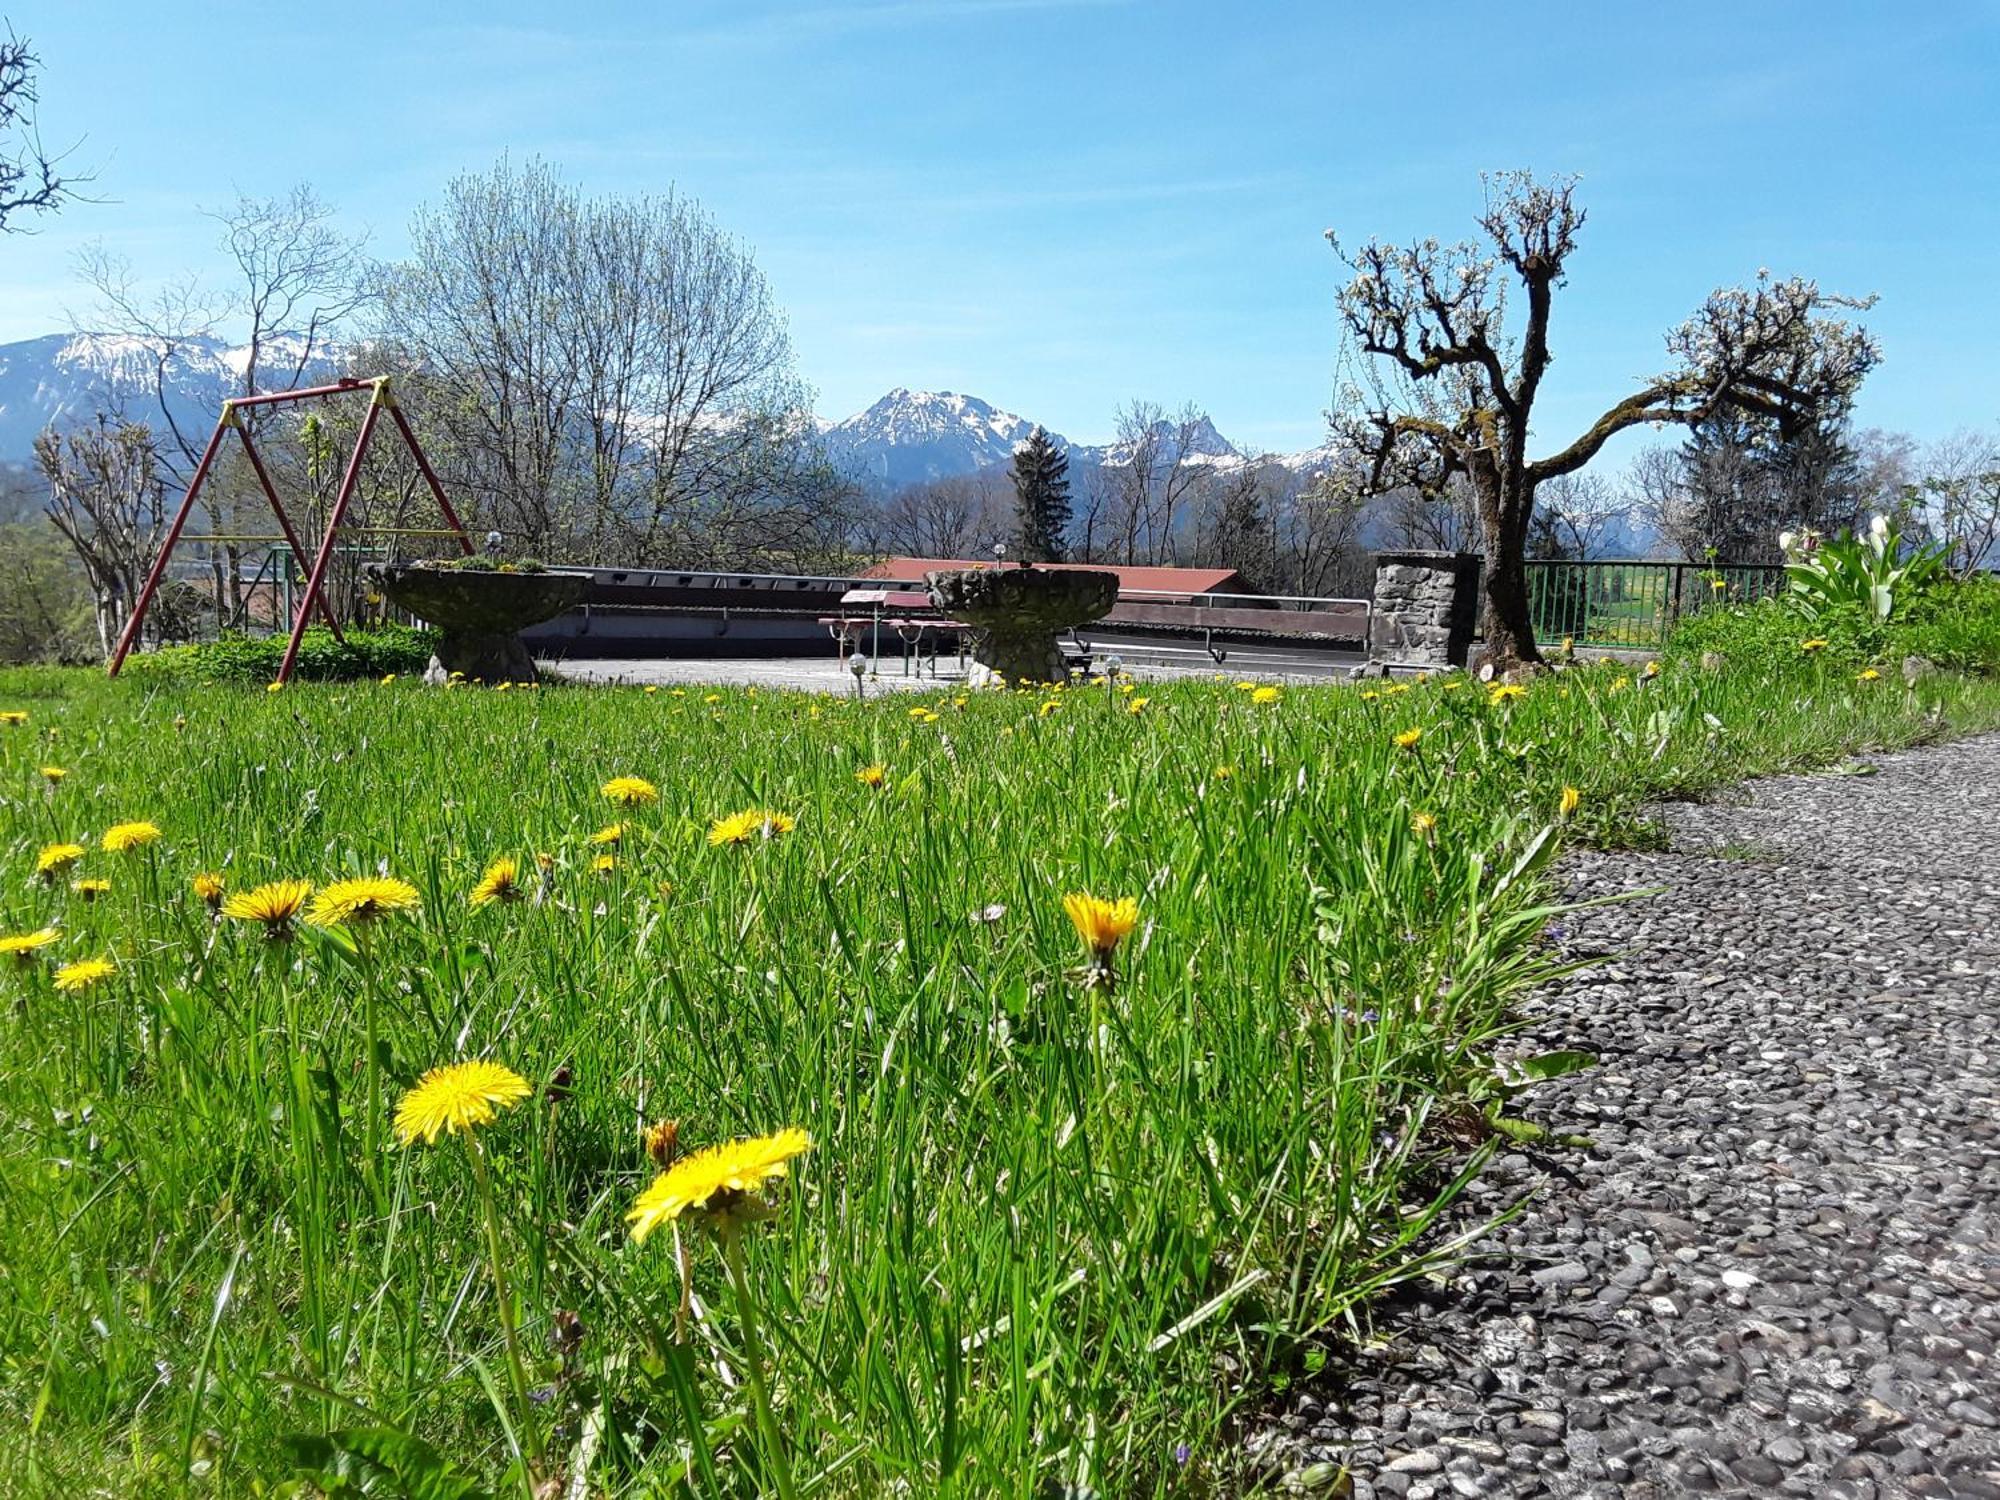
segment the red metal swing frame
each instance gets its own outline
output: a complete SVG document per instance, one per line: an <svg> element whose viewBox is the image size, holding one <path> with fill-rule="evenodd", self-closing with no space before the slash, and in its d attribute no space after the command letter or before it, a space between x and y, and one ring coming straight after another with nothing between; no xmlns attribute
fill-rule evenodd
<svg viewBox="0 0 2000 1500"><path fill-rule="evenodd" d="M386 410L437 503L450 531L429 534L455 536L466 556L476 550L392 392L389 376L227 399L109 662L108 675L116 677L139 634L146 613L157 592L171 556L228 431L234 429L293 556L302 558L306 553L239 413L244 409L371 391L371 399L328 517L328 523L299 603L276 682L289 682L308 622L316 605L337 638L344 639L332 609L320 592L380 414ZM382 528L354 528L379 532Z"/></svg>

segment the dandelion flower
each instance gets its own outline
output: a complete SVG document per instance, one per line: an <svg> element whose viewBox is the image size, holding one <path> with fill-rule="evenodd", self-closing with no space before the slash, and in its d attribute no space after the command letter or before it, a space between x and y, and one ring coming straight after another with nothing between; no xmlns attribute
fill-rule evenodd
<svg viewBox="0 0 2000 1500"><path fill-rule="evenodd" d="M93 901L109 892L111 888L109 880L101 878L85 878L73 881L70 888L73 893L86 902Z"/></svg>
<svg viewBox="0 0 2000 1500"><path fill-rule="evenodd" d="M298 878L267 883L248 891L228 896L221 906L222 915L231 919L257 922L263 925L269 938L280 939L289 935L292 927L312 889L310 882Z"/></svg>
<svg viewBox="0 0 2000 1500"><path fill-rule="evenodd" d="M1649 680L1657 678L1661 672L1660 663L1656 660L1649 660L1645 665L1641 675L1644 679Z"/></svg>
<svg viewBox="0 0 2000 1500"><path fill-rule="evenodd" d="M680 1123L675 1119L664 1119L648 1127L641 1128L640 1134L642 1146L650 1160L663 1170L671 1165L677 1152L678 1127Z"/></svg>
<svg viewBox="0 0 2000 1500"><path fill-rule="evenodd" d="M518 882L519 870L517 861L512 856L503 856L493 861L486 869L469 897L470 904L478 909L496 901L508 903L521 899L523 892Z"/></svg>
<svg viewBox="0 0 2000 1500"><path fill-rule="evenodd" d="M1815 638L1804 639L1800 645L1801 651L1809 654L1825 649L1830 642L1825 638Z"/></svg>
<svg viewBox="0 0 2000 1500"><path fill-rule="evenodd" d="M82 992L116 972L116 966L108 957L81 960L55 969L53 980L56 990L64 992Z"/></svg>
<svg viewBox="0 0 2000 1500"><path fill-rule="evenodd" d="M854 779L860 784L873 790L881 790L886 786L888 779L888 767L880 763L875 763L863 767L855 772Z"/></svg>
<svg viewBox="0 0 2000 1500"><path fill-rule="evenodd" d="M1063 897L1063 907L1086 946L1100 959L1108 957L1137 926L1138 910L1136 898L1128 897L1112 900L1097 897L1084 892L1073 892Z"/></svg>
<svg viewBox="0 0 2000 1500"><path fill-rule="evenodd" d="M1566 820L1576 812L1581 802L1581 793L1575 786L1564 785L1559 796L1559 815Z"/></svg>
<svg viewBox="0 0 2000 1500"><path fill-rule="evenodd" d="M225 881L221 874L213 872L200 872L191 877L190 885L193 892L212 912L219 907L224 897Z"/></svg>
<svg viewBox="0 0 2000 1500"><path fill-rule="evenodd" d="M37 950L57 941L60 936L59 930L53 927L45 927L36 931L22 934L0 935L0 958L12 957L22 964L28 963Z"/></svg>
<svg viewBox="0 0 2000 1500"><path fill-rule="evenodd" d="M1857 682L1870 682L1879 680L1882 674L1878 669L1871 667L1865 669L1857 675Z"/></svg>
<svg viewBox="0 0 2000 1500"><path fill-rule="evenodd" d="M282 691L284 686L284 682L275 680L267 684L265 691L269 694L276 694Z"/></svg>
<svg viewBox="0 0 2000 1500"><path fill-rule="evenodd" d="M58 784L67 777L68 771L63 767L51 764L40 767L40 773L44 780L51 786Z"/></svg>
<svg viewBox="0 0 2000 1500"><path fill-rule="evenodd" d="M29 714L25 711L17 710L0 711L0 726L9 727L18 727L23 726L28 722Z"/></svg>
<svg viewBox="0 0 2000 1500"><path fill-rule="evenodd" d="M747 1199L767 1182L788 1176L790 1161L812 1148L812 1140L804 1130L792 1126L773 1135L710 1147L691 1153L663 1173L637 1198L626 1216L634 1242L642 1243L659 1227L691 1212L726 1221L746 1209L757 1212Z"/></svg>
<svg viewBox="0 0 2000 1500"><path fill-rule="evenodd" d="M594 846L616 846L622 839L625 826L621 823L616 823L600 829L589 837L588 843Z"/></svg>
<svg viewBox="0 0 2000 1500"><path fill-rule="evenodd" d="M659 796L657 788L651 783L641 778L630 775L614 777L601 787L601 794L608 800L625 807L633 807L657 803Z"/></svg>
<svg viewBox="0 0 2000 1500"><path fill-rule="evenodd" d="M1045 718L1057 712L1061 706L1059 700L1051 698L1040 704L1037 711L1039 716Z"/></svg>
<svg viewBox="0 0 2000 1500"><path fill-rule="evenodd" d="M1267 706L1277 704L1282 700L1283 694L1282 690L1276 686L1266 685L1254 689L1251 694L1251 701L1255 704Z"/></svg>
<svg viewBox="0 0 2000 1500"><path fill-rule="evenodd" d="M394 1121L395 1133L406 1147L420 1139L432 1144L443 1131L466 1132L495 1120L499 1109L514 1106L533 1092L525 1078L503 1065L485 1060L471 1060L431 1069L399 1100Z"/></svg>
<svg viewBox="0 0 2000 1500"><path fill-rule="evenodd" d="M1151 700L1146 696L1135 696L1130 698L1127 704L1127 712L1135 716L1143 713Z"/></svg>
<svg viewBox="0 0 2000 1500"><path fill-rule="evenodd" d="M148 821L132 821L114 825L105 832L100 845L106 852L119 853L132 851L154 843L161 837L161 830L154 824Z"/></svg>
<svg viewBox="0 0 2000 1500"><path fill-rule="evenodd" d="M85 851L82 845L73 843L57 843L42 847L38 853L36 863L36 874L51 883L65 874L83 857Z"/></svg>
<svg viewBox="0 0 2000 1500"><path fill-rule="evenodd" d="M592 872L602 875L607 875L613 872L617 867L617 859L615 855L604 853L594 857L591 863Z"/></svg>
<svg viewBox="0 0 2000 1500"><path fill-rule="evenodd" d="M385 915L413 910L420 905L420 898L414 887L398 879L382 876L369 876L335 881L322 888L315 898L306 918L312 925L328 928L338 927L351 922L365 925Z"/></svg>
<svg viewBox="0 0 2000 1500"><path fill-rule="evenodd" d="M1421 741L1423 734L1421 727L1412 726L1394 735L1393 742L1399 749L1410 750L1415 749Z"/></svg>
<svg viewBox="0 0 2000 1500"><path fill-rule="evenodd" d="M1519 684L1503 683L1494 685L1489 691L1489 704L1498 705L1526 697L1526 689Z"/></svg>
<svg viewBox="0 0 2000 1500"><path fill-rule="evenodd" d="M1411 819L1411 828L1419 836L1429 841L1438 826L1438 818L1434 814L1426 812L1413 812Z"/></svg>
<svg viewBox="0 0 2000 1500"><path fill-rule="evenodd" d="M750 809L716 819L709 830L708 841L711 847L745 844L756 838L771 839L790 832L796 827L795 820L785 813L762 809Z"/></svg>

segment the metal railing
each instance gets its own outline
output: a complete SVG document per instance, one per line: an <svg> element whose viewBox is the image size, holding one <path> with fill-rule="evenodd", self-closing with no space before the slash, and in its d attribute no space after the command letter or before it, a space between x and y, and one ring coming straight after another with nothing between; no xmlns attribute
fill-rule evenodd
<svg viewBox="0 0 2000 1500"><path fill-rule="evenodd" d="M1568 640L1577 646L1658 648L1679 619L1720 603L1739 603L1777 595L1786 587L1783 565L1693 563L1625 560L1581 561L1531 560L1526 564L1530 613L1537 641L1548 645Z"/></svg>

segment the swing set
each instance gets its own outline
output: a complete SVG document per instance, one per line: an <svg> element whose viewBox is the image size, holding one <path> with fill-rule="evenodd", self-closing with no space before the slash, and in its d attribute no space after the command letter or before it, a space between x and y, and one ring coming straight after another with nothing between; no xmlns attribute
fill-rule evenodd
<svg viewBox="0 0 2000 1500"><path fill-rule="evenodd" d="M344 379L332 384L225 400L219 417L109 661L107 674L115 678L139 635L145 615L163 580L171 554L179 543L219 545L284 545L299 559L307 555L240 414L246 409L371 392L370 402L347 463L302 595L298 600L289 640L276 680L281 684L290 681L306 627L316 608L338 640L345 636L321 590L338 542L345 535L455 537L466 556L476 550L392 392L389 376L367 379ZM362 463L381 416L386 411L436 501L446 528L348 526L344 519L359 480ZM184 527L228 433L233 430L269 504L279 529L275 535L225 534L182 536Z"/></svg>

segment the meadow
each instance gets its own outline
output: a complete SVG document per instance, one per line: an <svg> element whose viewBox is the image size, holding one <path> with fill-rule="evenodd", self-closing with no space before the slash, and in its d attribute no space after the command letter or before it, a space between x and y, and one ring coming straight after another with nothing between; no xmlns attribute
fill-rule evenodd
<svg viewBox="0 0 2000 1500"><path fill-rule="evenodd" d="M0 939L0 1127L0 1488L9 1494L745 1495L1238 1494L1242 1424L1367 1329L1369 1299L1463 1250L1440 1218L1489 1153L1564 1127L1536 1117L1532 1080L1586 1059L1515 1055L1510 1007L1559 968L1542 931L1562 901L1555 856L1567 841L1645 842L1645 800L2000 723L2000 682L1938 673L1912 682L1821 650L1750 668L1583 666L1501 694L1464 679L1280 689L1218 681L856 700L720 690L425 688L409 680L254 689L0 671ZM627 1218L666 1168L756 1138L686 1212ZM473 1059L501 1065L476 1077L426 1073Z"/></svg>

